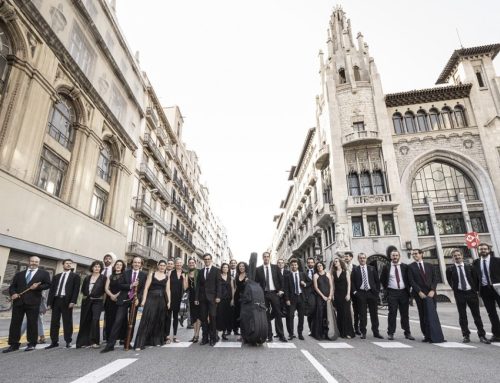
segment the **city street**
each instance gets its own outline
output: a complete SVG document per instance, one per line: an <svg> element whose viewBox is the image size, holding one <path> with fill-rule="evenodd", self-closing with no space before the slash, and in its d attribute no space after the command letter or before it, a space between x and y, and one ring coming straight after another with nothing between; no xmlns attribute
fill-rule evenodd
<svg viewBox="0 0 500 383"><path fill-rule="evenodd" d="M85 349L79 350L61 348L45 351L42 346L32 353L18 352L0 355L1 382L31 382L35 380L49 380L53 382L132 382L168 380L178 383L189 382L212 382L223 381L254 382L263 380L267 382L437 382L492 382L498 378L498 359L500 355L500 343L489 345L480 344L472 326L471 343L463 346L454 304L439 304L439 311L443 328L447 342L442 344L426 344L421 342L416 309L412 307L410 313L412 329L417 341L404 340L401 332L396 333L396 341L375 340L369 332L366 340L356 339L319 342L307 336L305 341L295 340L287 343L275 342L258 347L238 344L233 335L228 342L219 342L214 348L186 342L192 336L192 330L180 329L179 336L181 343L137 352L133 351L124 352L120 346L112 353L100 354L98 350ZM385 335L386 311L382 309L380 313L381 332ZM9 319L5 318L0 320L2 341ZM482 309L486 330L490 328L486 313ZM8 368L14 364L24 368ZM478 369L469 366L481 366L479 375Z"/></svg>

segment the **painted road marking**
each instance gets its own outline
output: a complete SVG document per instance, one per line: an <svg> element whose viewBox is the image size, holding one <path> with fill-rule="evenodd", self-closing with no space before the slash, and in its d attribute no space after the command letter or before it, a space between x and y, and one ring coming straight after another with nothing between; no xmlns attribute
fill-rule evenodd
<svg viewBox="0 0 500 383"><path fill-rule="evenodd" d="M96 383L101 381L112 375L122 369L139 359L133 358L127 358L125 359L119 359L112 362L70 383Z"/></svg>
<svg viewBox="0 0 500 383"><path fill-rule="evenodd" d="M186 348L192 345L194 343L188 342L180 342L178 343L172 343L163 345L162 347L167 348Z"/></svg>
<svg viewBox="0 0 500 383"><path fill-rule="evenodd" d="M241 342L217 342L214 347L219 348L241 348Z"/></svg>
<svg viewBox="0 0 500 383"><path fill-rule="evenodd" d="M466 344L455 342L445 342L443 343L432 343L435 345L444 348L475 348L477 347Z"/></svg>
<svg viewBox="0 0 500 383"><path fill-rule="evenodd" d="M347 343L338 342L340 343L334 342L330 342L332 343L318 343L319 346L325 349L350 349L354 348L353 346Z"/></svg>
<svg viewBox="0 0 500 383"><path fill-rule="evenodd" d="M394 342L390 341L388 342L372 342L373 344L378 346L382 348L412 348L412 346L399 342Z"/></svg>
<svg viewBox="0 0 500 383"><path fill-rule="evenodd" d="M338 383L338 381L327 371L325 367L318 362L309 352L303 349L301 351L309 361L316 369L328 383Z"/></svg>
<svg viewBox="0 0 500 383"><path fill-rule="evenodd" d="M294 349L296 348L295 344L291 343L266 343L267 347L273 349Z"/></svg>

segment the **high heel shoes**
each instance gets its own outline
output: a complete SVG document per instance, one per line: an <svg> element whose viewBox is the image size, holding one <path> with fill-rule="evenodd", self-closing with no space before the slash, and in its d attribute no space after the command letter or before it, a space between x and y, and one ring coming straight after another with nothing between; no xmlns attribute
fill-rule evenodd
<svg viewBox="0 0 500 383"><path fill-rule="evenodd" d="M199 336L193 336L193 338L188 342L197 343L199 340Z"/></svg>

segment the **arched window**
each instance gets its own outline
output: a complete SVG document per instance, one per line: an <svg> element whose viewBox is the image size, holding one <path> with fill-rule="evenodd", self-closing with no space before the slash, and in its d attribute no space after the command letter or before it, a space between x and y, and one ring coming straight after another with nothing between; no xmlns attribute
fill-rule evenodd
<svg viewBox="0 0 500 383"><path fill-rule="evenodd" d="M359 181L357 173L350 173L348 176L349 195L354 196L358 196L362 193L360 193L360 188Z"/></svg>
<svg viewBox="0 0 500 383"><path fill-rule="evenodd" d="M373 193L372 190L370 175L369 173L365 171L366 172L361 172L359 175L361 191L361 195L370 195Z"/></svg>
<svg viewBox="0 0 500 383"><path fill-rule="evenodd" d="M439 110L435 108L433 108L429 110L429 117L431 130L437 130L441 129L441 120L439 112Z"/></svg>
<svg viewBox="0 0 500 383"><path fill-rule="evenodd" d="M476 190L471 180L459 169L445 163L439 162L431 162L420 169L417 173L412 183L412 200L413 204L422 204L426 203L426 196L430 197L436 202L453 202L458 201L458 194L463 193L466 200L476 200L478 199Z"/></svg>
<svg viewBox="0 0 500 383"><path fill-rule="evenodd" d="M64 96L62 94L60 100L55 103L53 107L51 117L48 126L48 134L51 136L62 145L68 149L70 149L73 138L73 126L75 119L74 111L71 102Z"/></svg>
<svg viewBox="0 0 500 383"><path fill-rule="evenodd" d="M466 121L464 108L460 105L456 105L454 109L455 120L456 122L456 126L460 128L463 127L467 127L467 121Z"/></svg>
<svg viewBox="0 0 500 383"><path fill-rule="evenodd" d="M383 171L377 170L372 173L373 187L373 194L379 195L381 194L385 194L386 192L385 187L384 176L382 172Z"/></svg>
<svg viewBox="0 0 500 383"><path fill-rule="evenodd" d="M3 24L0 24L0 94L2 94L5 87L8 73L8 64L7 57L11 52L11 43L9 38L6 32Z"/></svg>
<svg viewBox="0 0 500 383"><path fill-rule="evenodd" d="M405 114L405 123L406 131L409 133L414 133L416 132L415 117L413 113L414 112L408 111Z"/></svg>
<svg viewBox="0 0 500 383"><path fill-rule="evenodd" d="M393 120L394 130L396 134L403 134L406 132L404 130L403 119L402 115L398 112L397 112L393 114Z"/></svg>
<svg viewBox="0 0 500 383"><path fill-rule="evenodd" d="M425 110L421 109L417 112L417 119L418 131L423 132L424 132L429 130L427 118L427 114Z"/></svg>
<svg viewBox="0 0 500 383"><path fill-rule="evenodd" d="M344 68L340 68L338 72L339 76L339 83L341 84L345 84L346 82L346 76Z"/></svg>
<svg viewBox="0 0 500 383"><path fill-rule="evenodd" d="M452 116L452 111L449 107L445 106L447 107L443 107L441 113L443 120L445 130L446 129L453 129L454 126Z"/></svg>
<svg viewBox="0 0 500 383"><path fill-rule="evenodd" d="M97 170L97 174L100 178L109 183L111 179L111 166L112 154L110 144L104 141L103 147L100 152L98 161Z"/></svg>
<svg viewBox="0 0 500 383"><path fill-rule="evenodd" d="M355 81L361 81L360 70L358 66L354 66L353 68L353 72Z"/></svg>

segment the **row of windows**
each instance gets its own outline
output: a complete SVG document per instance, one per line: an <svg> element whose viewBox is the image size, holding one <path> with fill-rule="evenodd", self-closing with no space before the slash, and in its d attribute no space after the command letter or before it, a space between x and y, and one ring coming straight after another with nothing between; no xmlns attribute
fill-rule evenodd
<svg viewBox="0 0 500 383"><path fill-rule="evenodd" d="M464 107L460 105L456 105L453 110L448 106L443 107L440 111L436 108L431 108L428 113L422 109L418 110L416 114L411 111L407 111L403 116L400 112L395 112L392 116L395 134L400 135L400 134L424 132L428 131L448 129L467 127L468 125Z"/></svg>
<svg viewBox="0 0 500 383"><path fill-rule="evenodd" d="M347 82L345 69L344 68L340 68L338 71L339 77L339 84L344 84ZM353 70L354 80L357 81L361 81L361 79L360 68L357 66L353 66Z"/></svg>
<svg viewBox="0 0 500 383"><path fill-rule="evenodd" d="M374 195L385 194L386 190L385 184L384 175L381 171L375 171L371 172L365 171L367 172L361 172L359 173L355 172L348 174L348 191L350 196Z"/></svg>
<svg viewBox="0 0 500 383"><path fill-rule="evenodd" d="M377 215L368 215L366 218L367 224L365 228L362 217L352 217L352 233L353 237L375 236L386 235L395 235L396 233L393 216L392 214L383 214L382 217L382 228L380 227Z"/></svg>
<svg viewBox="0 0 500 383"><path fill-rule="evenodd" d="M436 214L437 228L439 234L442 235L461 234L465 234L466 228L463 216L461 213L454 213L450 214ZM425 236L434 235L434 231L430 216L428 215L419 215L414 217L418 236ZM469 214L470 218L472 231L480 233L487 233L488 230L484 216L482 212L472 212Z"/></svg>

